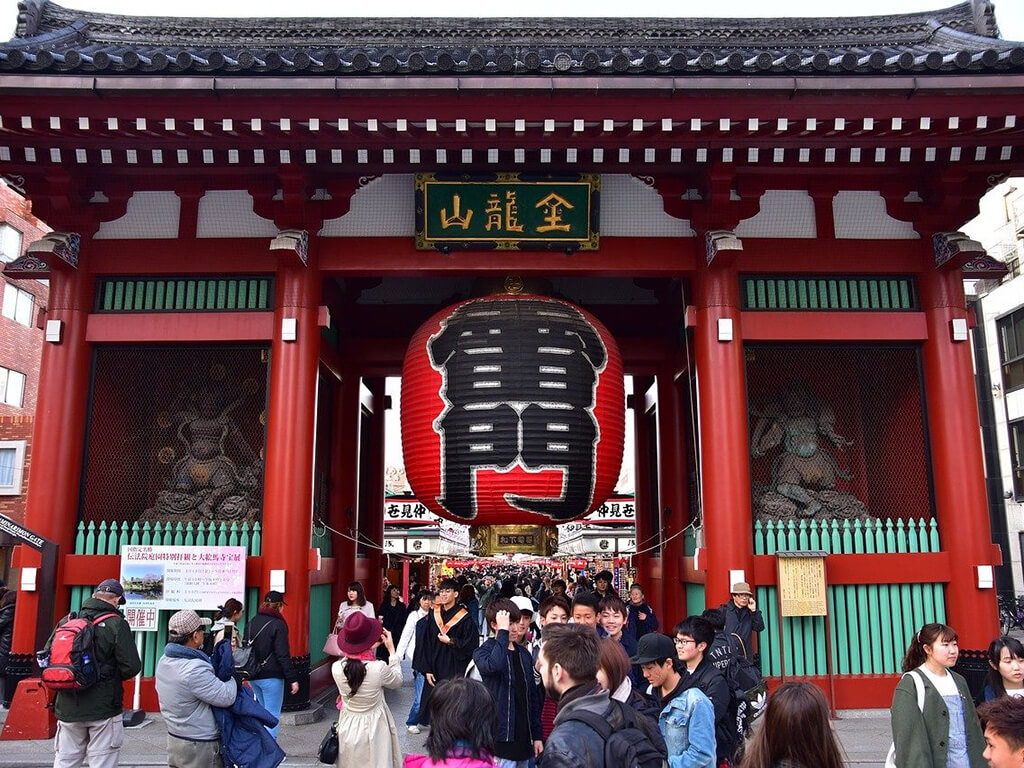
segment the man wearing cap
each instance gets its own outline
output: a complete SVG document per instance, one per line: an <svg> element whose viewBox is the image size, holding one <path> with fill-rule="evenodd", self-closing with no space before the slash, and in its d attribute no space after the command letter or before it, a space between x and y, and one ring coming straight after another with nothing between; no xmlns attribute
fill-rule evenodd
<svg viewBox="0 0 1024 768"><path fill-rule="evenodd" d="M228 707L235 703L237 684L233 677L224 682L217 677L210 659L202 650L206 629L211 623L210 619L199 617L193 610L181 610L171 616L168 625L168 642L156 668L155 682L161 711L167 728L167 751L169 768L221 768L221 737L211 707Z"/></svg>
<svg viewBox="0 0 1024 768"><path fill-rule="evenodd" d="M732 585L731 594L731 600L719 606L725 616L725 632L727 637L735 633L742 642L746 658L751 658L751 632L759 632L764 630L765 626L763 616L758 609L749 584L745 582L737 582Z"/></svg>
<svg viewBox="0 0 1024 768"><path fill-rule="evenodd" d="M715 711L708 697L697 687L687 688L681 674L674 641L661 633L650 633L639 639L637 654L630 659L632 663L640 665L644 677L650 685L646 693L655 701L660 712L658 716L659 728L668 748L668 768L714 768L716 759Z"/></svg>
<svg viewBox="0 0 1024 768"><path fill-rule="evenodd" d="M91 768L114 768L118 765L123 736L122 707L123 683L139 673L142 665L129 627L118 608L125 603L123 586L115 579L106 579L97 586L91 598L86 600L76 616L94 623L94 645L100 681L86 689L57 691L54 707L57 720L54 768L70 768L80 766L87 755ZM52 635L45 648L48 655L53 640Z"/></svg>

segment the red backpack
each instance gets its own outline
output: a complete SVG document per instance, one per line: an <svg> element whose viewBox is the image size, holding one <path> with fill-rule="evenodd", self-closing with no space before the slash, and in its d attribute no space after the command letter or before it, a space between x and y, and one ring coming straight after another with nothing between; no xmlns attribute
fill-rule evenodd
<svg viewBox="0 0 1024 768"><path fill-rule="evenodd" d="M100 671L95 650L95 632L94 627L107 619L119 616L118 613L111 612L102 615L91 621L79 617L74 613L69 614L67 620L55 629L51 640L49 653L42 661L44 665L41 674L42 683L47 689L55 691L66 690L81 690L91 687L100 680Z"/></svg>

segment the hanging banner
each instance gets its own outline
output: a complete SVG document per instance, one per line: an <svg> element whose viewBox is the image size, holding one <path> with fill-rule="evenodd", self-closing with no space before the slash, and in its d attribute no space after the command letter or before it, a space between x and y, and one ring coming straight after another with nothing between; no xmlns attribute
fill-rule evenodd
<svg viewBox="0 0 1024 768"><path fill-rule="evenodd" d="M122 547L120 580L125 590L126 608L152 608L164 610L212 610L229 598L244 599L246 554L245 547L217 546L171 546L127 545Z"/></svg>

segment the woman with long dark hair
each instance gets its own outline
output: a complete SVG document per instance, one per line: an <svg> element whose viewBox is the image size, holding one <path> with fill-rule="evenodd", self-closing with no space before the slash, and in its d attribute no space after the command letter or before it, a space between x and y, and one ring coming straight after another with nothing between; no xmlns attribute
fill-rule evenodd
<svg viewBox="0 0 1024 768"><path fill-rule="evenodd" d="M400 637L408 614L405 603L401 600L401 589L393 584L388 586L379 607L378 615L386 629L395 637Z"/></svg>
<svg viewBox="0 0 1024 768"><path fill-rule="evenodd" d="M369 618L375 618L374 605L367 601L361 582L355 581L348 586L345 600L340 604L335 625L335 632L339 631L344 625L348 617L356 612L362 613Z"/></svg>
<svg viewBox="0 0 1024 768"><path fill-rule="evenodd" d="M982 701L989 701L1005 696L1024 697L1024 645L1016 638L1005 636L994 639L988 649L989 671L982 697Z"/></svg>
<svg viewBox="0 0 1024 768"><path fill-rule="evenodd" d="M786 682L769 697L761 723L747 746L740 767L746 768L844 768L842 752L830 723L828 706L824 695L816 685L804 682Z"/></svg>
<svg viewBox="0 0 1024 768"><path fill-rule="evenodd" d="M339 690L343 706L339 714L337 730L339 743L337 768L401 768L401 754L395 722L383 694L383 688L399 688L402 683L402 672L391 634L382 625L380 620L355 612L347 620L338 635L338 645L344 656L333 664L332 673ZM388 662L376 660L375 651L382 644L388 652Z"/></svg>
<svg viewBox="0 0 1024 768"><path fill-rule="evenodd" d="M497 730L496 712L492 696L481 682L463 677L457 677L439 682L434 691L429 704L431 728L426 743L427 755L406 755L404 768L491 768L496 765L493 758L494 735Z"/></svg>
<svg viewBox="0 0 1024 768"><path fill-rule="evenodd" d="M930 623L922 627L914 636L902 664L903 675L894 692L891 714L891 722L896 765L900 768L986 768L986 760L981 756L986 746L966 680L952 670L958 658L958 634L946 624ZM919 691L923 691L923 700L919 706Z"/></svg>

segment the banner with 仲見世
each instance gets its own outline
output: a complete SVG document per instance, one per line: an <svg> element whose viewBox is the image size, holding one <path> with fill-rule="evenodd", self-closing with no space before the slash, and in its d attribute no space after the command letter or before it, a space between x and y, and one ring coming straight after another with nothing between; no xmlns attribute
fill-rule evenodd
<svg viewBox="0 0 1024 768"><path fill-rule="evenodd" d="M231 597L244 601L246 555L245 548L236 546L172 546L126 545L121 548L120 580L125 591L126 607L166 610L192 609L197 611L214 609Z"/></svg>

